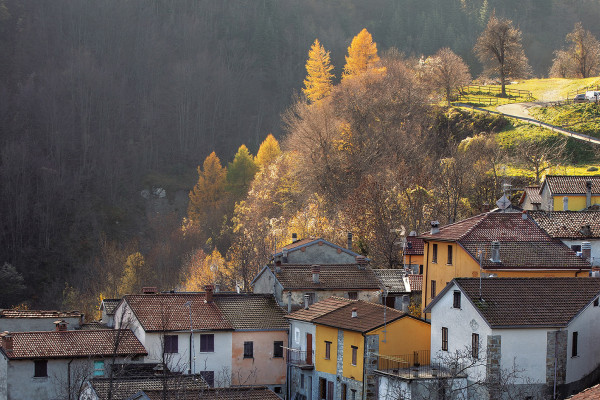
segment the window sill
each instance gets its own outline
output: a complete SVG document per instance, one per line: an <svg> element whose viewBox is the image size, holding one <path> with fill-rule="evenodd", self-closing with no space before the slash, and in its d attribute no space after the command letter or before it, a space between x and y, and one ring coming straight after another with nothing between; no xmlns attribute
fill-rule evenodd
<svg viewBox="0 0 600 400"><path fill-rule="evenodd" d="M48 378L48 376L34 376L33 379L36 380L47 380Z"/></svg>
<svg viewBox="0 0 600 400"><path fill-rule="evenodd" d="M243 357L244 360L249 359L254 359L254 357L245 357L247 356Z"/></svg>

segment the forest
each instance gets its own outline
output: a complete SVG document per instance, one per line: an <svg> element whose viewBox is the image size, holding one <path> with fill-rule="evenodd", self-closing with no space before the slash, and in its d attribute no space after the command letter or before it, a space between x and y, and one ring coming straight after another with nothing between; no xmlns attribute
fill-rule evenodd
<svg viewBox="0 0 600 400"><path fill-rule="evenodd" d="M555 53L578 21L596 37L600 36L600 3L590 0L351 0L314 1L242 0L229 2L205 0L53 1L0 0L0 255L0 306L94 309L100 297L115 297L144 285L196 290L202 282L222 279L224 288L248 287L254 273L275 247L287 241L293 232L301 236L316 235L343 242L347 230L356 234L361 252L373 258L377 267L397 267L400 229L420 231L432 217L445 223L472 214L497 198L502 181L495 172L502 155L491 136L507 122L501 118L480 116L432 105L432 84L417 77L415 62L447 47L463 59L474 79L484 70L472 49L491 15L510 19L522 33L522 44L534 77L547 77ZM331 95L317 108L303 94L307 55L316 38L330 54L333 69ZM364 27L372 35L385 73L354 80L342 79L348 48ZM201 185L209 170L215 172L213 200L207 201ZM202 205L194 209L194 191Z"/></svg>

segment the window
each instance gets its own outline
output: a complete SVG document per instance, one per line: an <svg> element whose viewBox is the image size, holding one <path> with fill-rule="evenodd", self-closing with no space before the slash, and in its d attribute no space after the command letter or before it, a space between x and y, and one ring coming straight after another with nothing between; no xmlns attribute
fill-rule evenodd
<svg viewBox="0 0 600 400"><path fill-rule="evenodd" d="M276 358L282 358L283 356L283 341L274 341L274 346L273 357Z"/></svg>
<svg viewBox="0 0 600 400"><path fill-rule="evenodd" d="M282 388L280 386L276 386L275 388L274 386L274 392L277 394L281 394L282 392Z"/></svg>
<svg viewBox="0 0 600 400"><path fill-rule="evenodd" d="M448 265L452 265L453 261L453 255L452 251L453 251L452 245L448 245L447 259L447 263Z"/></svg>
<svg viewBox="0 0 600 400"><path fill-rule="evenodd" d="M305 375L303 374L301 374L300 381L300 387L303 388L304 388L305 384Z"/></svg>
<svg viewBox="0 0 600 400"><path fill-rule="evenodd" d="M351 389L351 400L356 400L356 391L355 389Z"/></svg>
<svg viewBox="0 0 600 400"><path fill-rule="evenodd" d="M346 383L342 383L341 396L341 400L347 400L347 385Z"/></svg>
<svg viewBox="0 0 600 400"><path fill-rule="evenodd" d="M572 357L577 357L578 355L578 332L573 332L572 335Z"/></svg>
<svg viewBox="0 0 600 400"><path fill-rule="evenodd" d="M200 352L214 352L214 334L201 334L200 337Z"/></svg>
<svg viewBox="0 0 600 400"><path fill-rule="evenodd" d="M479 334L473 333L472 336L472 358L474 359L478 359L479 357Z"/></svg>
<svg viewBox="0 0 600 400"><path fill-rule="evenodd" d="M454 291L453 296L453 308L460 309L461 307L461 292L459 291Z"/></svg>
<svg viewBox="0 0 600 400"><path fill-rule="evenodd" d="M597 296L594 300L593 305L594 307L598 307L599 305L599 300L600 298L598 297Z"/></svg>
<svg viewBox="0 0 600 400"><path fill-rule="evenodd" d="M352 365L355 366L357 365L357 353L358 347L354 346L351 346L352 350Z"/></svg>
<svg viewBox="0 0 600 400"><path fill-rule="evenodd" d="M253 358L253 342L251 341L248 341L244 342L244 353L243 357L246 358Z"/></svg>
<svg viewBox="0 0 600 400"><path fill-rule="evenodd" d="M442 327L442 351L448 351L448 328L446 327Z"/></svg>
<svg viewBox="0 0 600 400"><path fill-rule="evenodd" d="M164 335L164 352L167 353L178 353L178 335Z"/></svg>
<svg viewBox="0 0 600 400"><path fill-rule="evenodd" d="M431 298L433 299L436 295L436 282L435 280L431 280Z"/></svg>
<svg viewBox="0 0 600 400"><path fill-rule="evenodd" d="M214 371L202 371L201 370L200 375L205 381L209 387L213 387L214 385Z"/></svg>
<svg viewBox="0 0 600 400"><path fill-rule="evenodd" d="M94 367L93 376L103 376L104 374L104 361L94 361Z"/></svg>
<svg viewBox="0 0 600 400"><path fill-rule="evenodd" d="M35 360L34 363L34 377L47 377L47 360Z"/></svg>
<svg viewBox="0 0 600 400"><path fill-rule="evenodd" d="M437 244L433 244L432 251L432 263L437 263Z"/></svg>
<svg viewBox="0 0 600 400"><path fill-rule="evenodd" d="M348 298L352 300L357 300L358 298L358 292L354 291L355 292L348 292Z"/></svg>
<svg viewBox="0 0 600 400"><path fill-rule="evenodd" d="M331 347L331 342L327 341L325 341L325 359L329 360L330 359Z"/></svg>
<svg viewBox="0 0 600 400"><path fill-rule="evenodd" d="M571 245L571 248L575 253L580 252L581 252L581 245Z"/></svg>

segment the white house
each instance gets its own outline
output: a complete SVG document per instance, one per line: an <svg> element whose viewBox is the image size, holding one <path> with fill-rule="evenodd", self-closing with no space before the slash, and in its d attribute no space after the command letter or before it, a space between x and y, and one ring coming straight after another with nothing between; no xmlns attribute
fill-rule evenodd
<svg viewBox="0 0 600 400"><path fill-rule="evenodd" d="M591 385L600 375L600 343L597 339L597 334L600 330L600 310L598 299L600 292L600 279L594 278L455 278L428 306L426 312L431 313L431 349L432 359L443 359L462 352L463 361L482 360L466 371L471 382L489 379L493 380L510 372L518 372L511 383L513 389L553 395L554 390L563 397Z"/></svg>
<svg viewBox="0 0 600 400"><path fill-rule="evenodd" d="M3 332L0 350L0 400L35 399L40 400L62 398L70 398L77 395L84 381L93 376L103 376L112 363L114 357L115 363L139 362L147 352L130 330L67 330L65 321L57 321L57 329L53 331L19 332Z"/></svg>

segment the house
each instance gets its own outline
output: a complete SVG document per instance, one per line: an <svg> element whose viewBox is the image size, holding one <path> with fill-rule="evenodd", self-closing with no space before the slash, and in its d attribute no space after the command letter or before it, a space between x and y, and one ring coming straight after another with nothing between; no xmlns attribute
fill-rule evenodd
<svg viewBox="0 0 600 400"><path fill-rule="evenodd" d="M0 400L23 399L51 399L62 398L75 394L83 381L91 376L102 376L113 360L117 363L139 362L148 353L130 330L67 330L66 321L57 321L55 331L15 332L3 332L0 350Z"/></svg>
<svg viewBox="0 0 600 400"><path fill-rule="evenodd" d="M142 398L144 397L135 397L139 392L158 393L162 394L163 390L167 390L170 396L168 398L179 398L188 393L197 393L201 390L208 390L208 386L204 380L198 375L172 375L164 376L160 374L156 374L152 376L117 378L110 379L105 377L95 377L85 382L81 395L79 396L79 400L107 400L110 392L112 400L121 400Z"/></svg>
<svg viewBox="0 0 600 400"><path fill-rule="evenodd" d="M382 305L359 300L331 297L288 315L290 322L290 333L288 362L290 366L288 374L289 398L316 399L343 399L354 400L367 398L367 393L371 394L376 390L373 372L376 367L375 363L375 354L411 358L428 356L430 326L428 322Z"/></svg>
<svg viewBox="0 0 600 400"><path fill-rule="evenodd" d="M281 309L271 295L215 293L209 284L203 293L153 293L125 296L115 311L116 326L128 326L149 351L145 362L164 362L172 372L187 374L200 374L210 386L225 387L232 385L265 385L282 394L285 390L285 360L283 348L288 339L288 324Z"/></svg>
<svg viewBox="0 0 600 400"><path fill-rule="evenodd" d="M564 210L579 211L600 203L600 176L570 176L548 175L542 184L539 192L541 199L540 209L546 211L553 211Z"/></svg>
<svg viewBox="0 0 600 400"><path fill-rule="evenodd" d="M287 307L288 312L303 306L305 301L311 304L333 296L376 302L379 302L381 290L381 283L373 271L368 265L364 257L359 256L356 264L300 265L295 264L267 265L261 270L252 282L253 293L273 294L278 304L282 307Z"/></svg>
<svg viewBox="0 0 600 400"><path fill-rule="evenodd" d="M421 303L422 275L408 274L403 269L374 269L373 271L380 281L385 290L382 303L389 307L409 313L409 305L419 307Z"/></svg>
<svg viewBox="0 0 600 400"><path fill-rule="evenodd" d="M494 276L503 277L567 277L588 276L591 266L589 262L576 255L576 253L559 240L552 238L525 213L506 213L488 212L439 228L434 223L430 233L421 236L425 242L425 262L423 282L422 309L426 307L435 297L453 278L464 277Z"/></svg>
<svg viewBox="0 0 600 400"><path fill-rule="evenodd" d="M558 239L577 253L581 252L583 257L590 260L592 266L596 267L600 266L600 212L596 211L552 211L548 212L542 211L527 212L533 220L553 238Z"/></svg>
<svg viewBox="0 0 600 400"><path fill-rule="evenodd" d="M208 388L181 390L168 390L167 395L169 399L175 398L179 400L195 400L199 399L208 400L281 400L277 395L266 387L238 387L234 388ZM143 390L128 398L127 400L162 400L164 390Z"/></svg>
<svg viewBox="0 0 600 400"><path fill-rule="evenodd" d="M121 299L103 299L100 306L101 316L101 323L111 328L114 327L114 312Z"/></svg>
<svg viewBox="0 0 600 400"><path fill-rule="evenodd" d="M533 210L540 210L541 208L542 199L540 193L540 186L529 186L524 188L523 194L519 200L519 206L524 210L532 211Z"/></svg>
<svg viewBox="0 0 600 400"><path fill-rule="evenodd" d="M276 250L272 255L272 260L274 264L321 264L350 264L355 262L356 257L361 255L352 250L352 234L348 232L348 241L347 248L337 245L322 238L306 238L298 240L296 234L292 234L292 242Z"/></svg>
<svg viewBox="0 0 600 400"><path fill-rule="evenodd" d="M0 309L0 332L8 331L13 332L42 331L50 331L55 329L55 321L60 320L66 321L70 329L78 329L83 323L84 314L78 311L35 310Z"/></svg>
<svg viewBox="0 0 600 400"><path fill-rule="evenodd" d="M562 278L456 278L430 303L425 311L431 314L431 349L432 359L467 350L466 360L481 360L480 364L465 369L471 383L485 380L489 383L502 376L507 377L516 372L510 385L513 390L525 390L554 395L554 387L561 398L585 388L598 381L600 377L600 346L596 336L600 328L600 278Z"/></svg>
<svg viewBox="0 0 600 400"><path fill-rule="evenodd" d="M403 263L405 269L410 269L413 274L423 274L423 264L424 244L423 240L415 235L411 235L415 232L411 232L410 236L406 237L406 242L404 246L403 253Z"/></svg>

